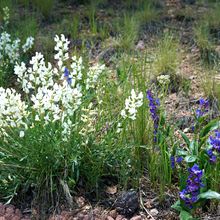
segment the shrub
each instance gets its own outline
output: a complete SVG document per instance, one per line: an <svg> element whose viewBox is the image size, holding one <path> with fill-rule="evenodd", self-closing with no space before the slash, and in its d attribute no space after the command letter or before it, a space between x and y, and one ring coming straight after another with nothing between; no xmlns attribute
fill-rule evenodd
<svg viewBox="0 0 220 220"><path fill-rule="evenodd" d="M141 109L143 105L143 95L141 91L137 92L133 90L125 101L125 114L117 115L124 104L118 97L116 84L106 81L105 66L97 64L92 66L84 65L82 59L74 56L70 59L68 49L69 41L63 35L55 37L56 44L55 49L56 53L54 57L57 66L45 62L44 57L41 53L36 53L27 66L24 62L16 64L14 70L24 95L23 97L12 89L1 89L1 94L5 101L1 104L1 108L4 124L1 131L1 153L0 162L3 168L0 172L4 183L0 188L8 190L1 192L3 198L12 199L23 185L35 191L38 201L48 201L47 205L53 204L57 194L64 195L71 207L71 191L77 183L80 177L87 189L98 187L101 177L107 173L118 176L121 183L125 186L130 182L137 185L141 171L140 167L142 163L139 144L145 131L143 124L146 120ZM10 102L10 96L18 99ZM135 126L137 133L133 133ZM131 182L130 176L134 177Z"/></svg>

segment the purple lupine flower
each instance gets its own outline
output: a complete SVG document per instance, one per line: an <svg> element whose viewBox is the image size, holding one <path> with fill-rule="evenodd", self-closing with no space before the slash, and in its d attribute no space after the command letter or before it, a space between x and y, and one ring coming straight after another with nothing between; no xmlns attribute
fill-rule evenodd
<svg viewBox="0 0 220 220"><path fill-rule="evenodd" d="M176 157L172 156L170 158L170 164L172 169L176 168L175 167L175 158Z"/></svg>
<svg viewBox="0 0 220 220"><path fill-rule="evenodd" d="M70 77L70 73L68 69L65 67L64 72L64 77L66 78L68 85L71 85L72 83L72 78Z"/></svg>
<svg viewBox="0 0 220 220"><path fill-rule="evenodd" d="M183 162L183 157L179 156L178 158L177 156L176 162L179 164L181 164L182 160Z"/></svg>
<svg viewBox="0 0 220 220"><path fill-rule="evenodd" d="M179 193L180 197L189 208L192 208L194 203L196 203L198 200L198 196L200 192L200 188L204 186L202 182L203 171L201 170L197 164L194 164L193 167L189 168L188 170L189 174L188 176L186 188L184 189Z"/></svg>
<svg viewBox="0 0 220 220"><path fill-rule="evenodd" d="M147 99L149 100L149 104L151 116L153 120L154 124L154 142L158 141L157 140L157 137L156 139L159 123L159 119L158 108L160 105L159 99L155 99L153 96L152 92L149 90L147 90Z"/></svg>
<svg viewBox="0 0 220 220"><path fill-rule="evenodd" d="M212 163L216 163L217 159L217 155L219 155L220 153L220 130L215 130L215 134L214 136L210 136L209 139L209 143L210 143L212 147L208 150L206 152L209 157L209 161Z"/></svg>
<svg viewBox="0 0 220 220"><path fill-rule="evenodd" d="M209 105L209 101L208 99L204 100L205 99L201 98L199 100L199 107L196 111L196 118L200 118L201 117L206 113L208 112Z"/></svg>

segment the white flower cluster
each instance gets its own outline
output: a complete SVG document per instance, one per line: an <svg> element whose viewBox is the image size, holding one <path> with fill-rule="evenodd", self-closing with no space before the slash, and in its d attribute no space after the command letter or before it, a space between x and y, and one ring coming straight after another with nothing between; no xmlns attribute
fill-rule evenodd
<svg viewBox="0 0 220 220"><path fill-rule="evenodd" d="M46 122L44 123L59 121L62 123L63 131L63 137L67 137L70 133L72 127L72 123L70 119L73 115L75 111L76 110L77 110L81 103L81 99L82 95L80 91L76 88L72 88L66 84L60 85L59 86L56 82L51 89L43 88L39 88L36 95L32 95L31 98L32 103L33 101L33 109L34 109L36 113L35 120L37 121L42 120Z"/></svg>
<svg viewBox="0 0 220 220"><path fill-rule="evenodd" d="M30 36L30 37L27 38L25 43L22 47L24 53L25 53L33 47L34 42L34 38Z"/></svg>
<svg viewBox="0 0 220 220"><path fill-rule="evenodd" d="M68 51L68 46L69 42L63 35L55 37L56 44L55 49L57 53L54 58L57 60L58 69L53 67L51 63L46 64L43 55L37 52L31 60L28 69L24 63L16 64L14 71L18 78L18 80L21 84L24 92L31 94L30 96L32 103L32 108L35 113L35 121L44 121L45 124L52 123L57 121L61 122L63 130L62 132L63 136L63 140L67 140L74 125L71 120L74 112L80 107L82 95L80 83L79 83L82 78L82 59L77 59L76 57L72 57L71 67L70 71L64 66L64 62L69 58Z"/></svg>
<svg viewBox="0 0 220 220"><path fill-rule="evenodd" d="M170 83L170 76L168 75L161 75L157 77L157 79L159 83L159 84L164 85L166 85Z"/></svg>
<svg viewBox="0 0 220 220"><path fill-rule="evenodd" d="M57 53L55 54L54 59L58 61L57 63L59 68L59 69L64 71L63 66L64 61L68 60L69 58L69 53L68 53L70 41L68 41L68 40L62 33L61 36L56 35L54 39L56 43L56 44L55 48L54 48Z"/></svg>
<svg viewBox="0 0 220 220"><path fill-rule="evenodd" d="M3 8L3 18L4 24L6 27L9 23L9 19L10 17L9 13L9 9L7 6Z"/></svg>
<svg viewBox="0 0 220 220"><path fill-rule="evenodd" d="M125 120L125 118L129 118L133 120L135 120L136 119L137 109L138 108L142 106L143 104L143 94L141 91L137 96L134 90L133 88L131 91L131 96L128 97L125 101L125 108L121 111L121 115Z"/></svg>
<svg viewBox="0 0 220 220"><path fill-rule="evenodd" d="M66 81L70 86L75 87L75 86L78 87L79 85L79 83L82 79L82 71L84 68L82 64L82 59L80 56L78 60L75 55L74 57L73 55L71 66L70 64L71 69L69 71L67 68L63 67L62 66L62 70L64 68L64 74L61 75L61 79Z"/></svg>
<svg viewBox="0 0 220 220"><path fill-rule="evenodd" d="M17 80L21 84L23 91L27 94L30 99L30 110L34 116L34 121L31 126L38 121L43 122L43 124L54 123L60 123L62 128L62 136L64 141L68 140L71 134L72 129L74 129L78 122L75 122L74 115L75 111L79 108L82 102L82 92L87 90L82 87L82 80L84 79L82 69L83 71L82 57L78 58L74 56L70 59L68 51L69 42L63 35L54 37L56 44L55 48L56 53L54 59L58 62L55 64L58 68L54 67L51 63L45 63L44 56L40 53L37 52L32 58L27 67L24 62L15 64L14 72L17 76ZM83 109L83 114L81 120L82 122L86 123L86 129L81 131L82 137L85 132L89 133L93 131L93 123L96 117L97 111L90 105L87 109ZM88 81L90 88L94 86L101 72L105 67L96 65L94 68L90 66L87 76L90 80L85 79L85 85ZM71 67L68 70L67 65Z"/></svg>
<svg viewBox="0 0 220 220"><path fill-rule="evenodd" d="M84 144L87 144L89 139L88 140L89 134L90 134L95 131L95 125L98 115L98 109L93 109L93 103L90 103L88 107L89 108L82 108L83 115L82 113L81 117L81 121L87 126L85 126L80 130L79 134L83 137L85 138L85 140Z"/></svg>
<svg viewBox="0 0 220 220"><path fill-rule="evenodd" d="M40 87L44 87L48 88L53 86L54 82L53 81L53 76L58 74L56 73L58 72L56 68L53 69L51 63L50 63L46 66L43 55L40 53L36 52L35 56L33 56L29 63L31 65L28 69L25 64L26 63L16 64L13 72L18 76L17 81L22 84L22 88L25 93L29 93L31 91L36 91Z"/></svg>
<svg viewBox="0 0 220 220"><path fill-rule="evenodd" d="M105 69L105 65L101 65L97 64L89 68L89 70L87 74L86 84L86 88L87 90L91 88L95 88L95 86L100 75L104 70Z"/></svg>
<svg viewBox="0 0 220 220"><path fill-rule="evenodd" d="M20 136L22 137L24 133L24 130L27 129L27 125L24 119L28 117L27 105L21 99L21 95L17 93L14 89L5 89L1 87L0 88L0 104L1 102L0 109L0 136L3 135L7 135L7 129L14 128L19 128L20 130Z"/></svg>
<svg viewBox="0 0 220 220"><path fill-rule="evenodd" d="M1 64L1 60L6 60L10 63L13 64L18 61L19 61L20 55L20 39L11 40L11 35L6 32L2 32L0 36L0 62ZM29 45L29 48L25 48L29 50L33 45ZM26 49L25 53L27 51Z"/></svg>

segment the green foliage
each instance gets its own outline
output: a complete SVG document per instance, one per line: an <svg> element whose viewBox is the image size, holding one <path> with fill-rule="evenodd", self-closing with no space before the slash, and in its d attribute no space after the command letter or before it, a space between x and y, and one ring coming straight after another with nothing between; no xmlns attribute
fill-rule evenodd
<svg viewBox="0 0 220 220"><path fill-rule="evenodd" d="M156 59L154 63L154 68L156 72L156 75L165 74L171 75L176 74L176 70L180 59L178 51L178 43L172 34L166 33L165 33L163 37L159 41L157 45L156 54Z"/></svg>
<svg viewBox="0 0 220 220"><path fill-rule="evenodd" d="M12 30L15 32L16 37L19 37L23 43L24 41L25 43L26 38L30 36L34 37L34 39L37 35L39 26L38 23L38 22L35 16L26 16L24 20L18 21L20 22L16 25L17 27L13 28L16 30Z"/></svg>
<svg viewBox="0 0 220 220"><path fill-rule="evenodd" d="M220 123L218 119L212 120L208 124L204 125L205 120L206 122L207 115L197 117L195 114L194 135L193 140L191 140L182 132L180 132L182 137L185 142L185 146L184 149L180 148L175 148L175 155L178 157L182 157L188 168L192 167L193 164L197 164L203 168L204 175L203 180L204 185L202 189L200 189L200 193L198 196L198 201L190 208L186 207L186 205L179 201L178 201L171 207L180 212L180 219L193 219L192 215L194 210L198 205L202 203L204 199L220 199L220 194L216 192L220 190L219 185L218 187L215 183L219 180L215 179L219 177L216 170L220 163L217 159L216 163L212 164L209 160L207 153L208 148L209 150L209 144L208 139L213 130L219 129ZM181 181L186 179L187 174L185 172L181 172L183 165L180 169L180 186L182 190L185 186ZM210 188L217 191L208 190Z"/></svg>
<svg viewBox="0 0 220 220"><path fill-rule="evenodd" d="M55 0L33 0L32 2L40 11L43 15L44 17L48 18L50 15L54 6L55 2Z"/></svg>
<svg viewBox="0 0 220 220"><path fill-rule="evenodd" d="M201 51L201 58L209 64L217 63L219 58L219 54L215 51L217 39L218 39L218 33L220 26L219 11L220 13L220 4L214 4L210 11L203 16L196 24L194 28L194 32L196 40L196 42Z"/></svg>
<svg viewBox="0 0 220 220"><path fill-rule="evenodd" d="M149 22L157 20L159 17L159 15L158 10L156 10L153 4L151 4L153 3L149 1L145 1L141 3L140 4L140 11L139 9L136 13L136 15L141 24L145 24Z"/></svg>
<svg viewBox="0 0 220 220"><path fill-rule="evenodd" d="M139 22L137 18L137 17L129 15L130 14L124 14L122 22L118 22L118 26L119 36L118 43L121 48L129 50L133 47L136 41L138 36Z"/></svg>

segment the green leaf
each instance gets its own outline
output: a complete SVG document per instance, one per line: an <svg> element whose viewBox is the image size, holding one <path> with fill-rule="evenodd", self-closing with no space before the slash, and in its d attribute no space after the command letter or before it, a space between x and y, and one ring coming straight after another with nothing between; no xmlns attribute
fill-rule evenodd
<svg viewBox="0 0 220 220"><path fill-rule="evenodd" d="M186 162L189 163L195 162L197 160L197 156L189 155L191 156L186 156L185 159Z"/></svg>
<svg viewBox="0 0 220 220"><path fill-rule="evenodd" d="M188 147L190 146L190 141L188 137L182 132L180 130L181 135Z"/></svg>
<svg viewBox="0 0 220 220"><path fill-rule="evenodd" d="M170 207L180 212L183 210L181 206L180 200L178 200Z"/></svg>
<svg viewBox="0 0 220 220"><path fill-rule="evenodd" d="M204 193L201 193L199 196L199 198L206 199L215 199L220 200L220 194L217 192L210 190Z"/></svg>
<svg viewBox="0 0 220 220"><path fill-rule="evenodd" d="M180 216L180 220L193 220L194 219L190 213L184 210L183 209L180 213L179 218Z"/></svg>
<svg viewBox="0 0 220 220"><path fill-rule="evenodd" d="M186 151L181 149L177 149L177 155L180 156L187 156L189 153Z"/></svg>
<svg viewBox="0 0 220 220"><path fill-rule="evenodd" d="M201 128L200 135L199 134L200 138L202 138L206 136L209 132L218 128L219 128L220 124L220 121L216 120L214 120L212 121L206 125L202 130Z"/></svg>
<svg viewBox="0 0 220 220"><path fill-rule="evenodd" d="M189 149L190 147L190 153L194 155L198 155L198 142L196 141L192 141L190 144Z"/></svg>

